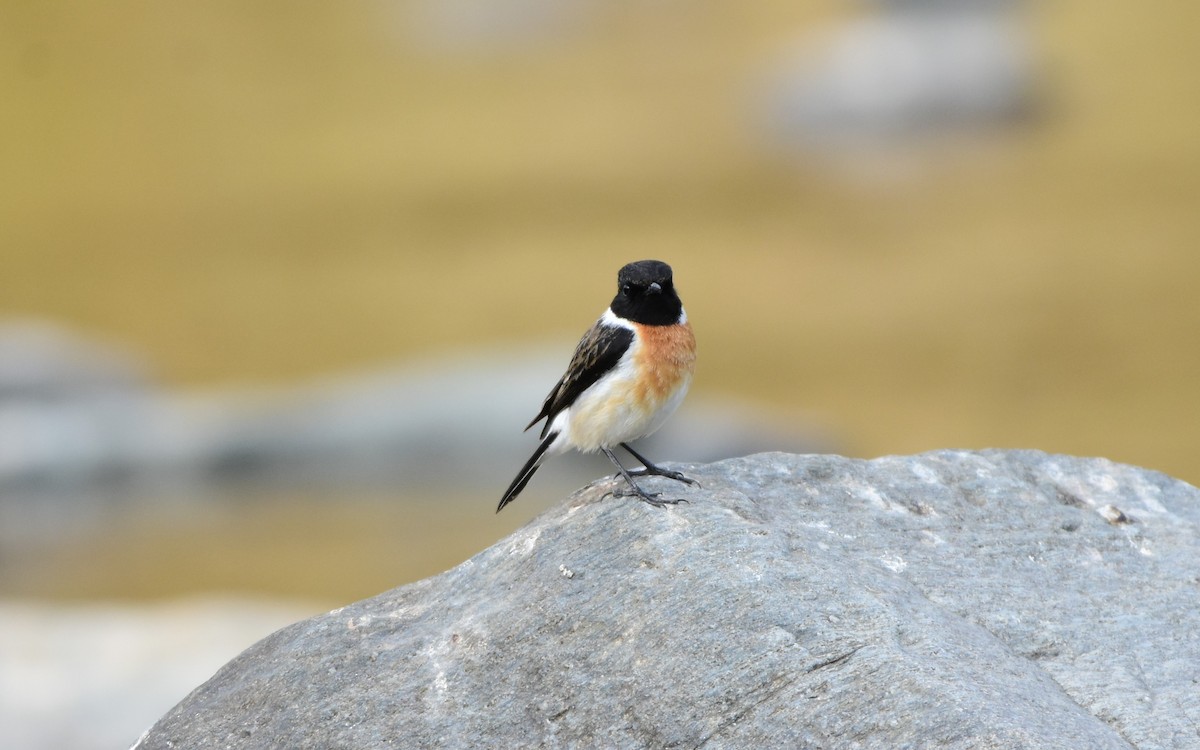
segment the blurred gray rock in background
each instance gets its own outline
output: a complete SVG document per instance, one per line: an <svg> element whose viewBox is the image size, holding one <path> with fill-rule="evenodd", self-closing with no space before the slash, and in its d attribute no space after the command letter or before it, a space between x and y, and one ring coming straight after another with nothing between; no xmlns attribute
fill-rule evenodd
<svg viewBox="0 0 1200 750"><path fill-rule="evenodd" d="M137 748L619 747L970 748L1195 748L1200 724L1200 491L1162 474L1110 462L1021 451L945 452L862 461L837 457L767 454L686 468L704 487L687 493L692 503L659 510L632 499L601 501L607 480L583 489L509 537L448 572L285 628L246 651L156 723Z"/></svg>
<svg viewBox="0 0 1200 750"><path fill-rule="evenodd" d="M595 0L418 0L401 6L405 16L398 25L406 30L407 41L417 48L436 53L481 53L490 54L522 51L538 44L567 37L591 20L597 7Z"/></svg>
<svg viewBox="0 0 1200 750"><path fill-rule="evenodd" d="M100 342L41 320L9 320L0 323L0 404L23 401L30 402L51 403L63 399L76 399L90 396L109 397L142 392L148 382L148 371L145 363L132 353L107 342Z"/></svg>
<svg viewBox="0 0 1200 750"><path fill-rule="evenodd" d="M149 721L165 712L197 683L210 677L231 655L278 628L320 610L316 606L228 597L187 599L166 604L73 604L0 601L0 747L24 750L104 750L129 746Z"/></svg>
<svg viewBox="0 0 1200 750"><path fill-rule="evenodd" d="M36 539L39 531L56 532L72 524L84 526L111 511L114 503L134 504L147 497L160 504L165 496L204 495L205 488L228 486L419 488L441 495L488 491L498 496L536 445L536 435L521 433L568 362L572 344L486 348L367 373L325 378L286 387L231 388L187 393L168 392L148 382L139 363L120 352L40 324L0 338L0 521L0 542ZM785 420L746 404L690 399L661 433L640 444L654 460L709 460L772 448L809 452L830 444ZM557 495L612 470L604 458L565 456L552 462L537 482Z"/></svg>
<svg viewBox="0 0 1200 750"><path fill-rule="evenodd" d="M1036 96L1036 67L1031 43L1020 13L1019 3L1000 0L961 2L908 0L876 3L880 11L808 34L799 39L768 78L766 114L768 132L775 143L812 154L912 145L925 139L1006 125L1022 120L1031 112Z"/></svg>

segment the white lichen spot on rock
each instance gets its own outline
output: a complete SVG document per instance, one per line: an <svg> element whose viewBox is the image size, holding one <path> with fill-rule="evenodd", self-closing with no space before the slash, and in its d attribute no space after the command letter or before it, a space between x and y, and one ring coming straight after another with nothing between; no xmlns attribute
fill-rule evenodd
<svg viewBox="0 0 1200 750"><path fill-rule="evenodd" d="M931 484L938 484L942 481L938 474L929 467L923 464L917 463L911 464L911 473L922 481Z"/></svg>
<svg viewBox="0 0 1200 750"><path fill-rule="evenodd" d="M878 507L893 512L911 512L910 508L891 500L874 486L863 484L857 484L852 487L852 494L858 498L873 504Z"/></svg>
<svg viewBox="0 0 1200 750"><path fill-rule="evenodd" d="M508 550L509 554L525 557L530 555L533 551L541 534L541 528L535 528L516 532L510 540L508 546Z"/></svg>

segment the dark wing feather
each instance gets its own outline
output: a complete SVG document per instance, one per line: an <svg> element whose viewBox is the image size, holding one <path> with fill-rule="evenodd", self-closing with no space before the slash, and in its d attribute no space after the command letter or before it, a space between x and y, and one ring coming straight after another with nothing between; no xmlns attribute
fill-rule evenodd
<svg viewBox="0 0 1200 750"><path fill-rule="evenodd" d="M605 374L614 368L633 342L634 332L627 328L597 322L582 338L576 348L566 373L550 392L539 413L525 429L527 430L541 420L546 419L540 437L545 438L555 417L574 402L585 390L593 385Z"/></svg>

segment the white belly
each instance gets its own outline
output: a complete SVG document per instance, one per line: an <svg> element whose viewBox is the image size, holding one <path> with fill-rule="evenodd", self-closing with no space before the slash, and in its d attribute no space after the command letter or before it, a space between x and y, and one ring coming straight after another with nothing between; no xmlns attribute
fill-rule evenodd
<svg viewBox="0 0 1200 750"><path fill-rule="evenodd" d="M671 393L661 397L648 394L641 400L632 395L638 392L634 381L633 352L629 352L621 361L611 374L582 393L572 406L557 415L550 430L561 433L549 450L555 454L571 449L593 453L603 448L615 448L619 443L635 440L655 432L680 405L690 385L691 375L687 375Z"/></svg>

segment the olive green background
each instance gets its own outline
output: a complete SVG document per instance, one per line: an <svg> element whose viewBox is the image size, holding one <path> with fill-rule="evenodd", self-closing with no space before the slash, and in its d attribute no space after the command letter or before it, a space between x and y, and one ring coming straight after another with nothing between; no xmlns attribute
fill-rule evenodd
<svg viewBox="0 0 1200 750"><path fill-rule="evenodd" d="M971 138L886 149L867 171L781 152L765 140L758 120L764 78L800 33L856 13L846 2L763 2L599 3L529 38L492 44L428 38L428 5L368 3L7 2L0 10L0 317L43 317L143 352L170 388L279 384L490 343L544 339L570 342L604 309L621 263L650 256L670 261L701 346L694 396L743 396L832 431L845 453L868 456L950 447L1022 447L1113 458L1200 482L1200 253L1200 5L1182 0L1140 4L1060 0L1027 9L1039 74L1037 106L1028 123ZM347 600L444 569L500 537L539 509L535 497L496 518L490 496L443 504L436 498L276 498L180 529L133 528L75 542L9 591L62 596L152 596L214 588L237 588Z"/></svg>

